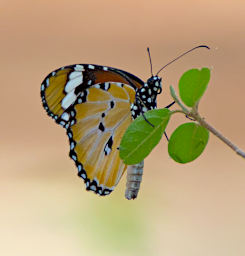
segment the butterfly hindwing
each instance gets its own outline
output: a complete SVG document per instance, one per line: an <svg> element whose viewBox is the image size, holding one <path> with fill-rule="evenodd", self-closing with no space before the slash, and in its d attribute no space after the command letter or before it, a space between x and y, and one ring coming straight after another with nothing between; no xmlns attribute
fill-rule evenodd
<svg viewBox="0 0 245 256"><path fill-rule="evenodd" d="M50 116L54 118L57 122L66 128L70 143L70 156L76 163L78 170L78 175L83 178L86 185L87 190L92 190L101 195L109 194L114 188L119 181L122 175L126 169L125 165L119 157L119 147L121 139L128 126L132 122L132 118L130 108L135 99L135 92L136 88L141 87L143 82L133 75L121 70L95 65L73 65L56 70L47 77L42 84L41 89L41 95L44 107Z"/></svg>

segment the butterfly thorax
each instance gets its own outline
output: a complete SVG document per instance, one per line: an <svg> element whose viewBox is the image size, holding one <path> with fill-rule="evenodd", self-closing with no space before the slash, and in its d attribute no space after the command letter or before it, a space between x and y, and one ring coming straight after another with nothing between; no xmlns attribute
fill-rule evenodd
<svg viewBox="0 0 245 256"><path fill-rule="evenodd" d="M160 94L162 90L162 86L161 81L162 79L157 76L152 76L152 77L148 79L146 83L140 88L136 90L136 95L134 103L131 106L131 111L133 119L137 118L137 117L143 113L147 112L148 110L155 109L157 106L157 95Z"/></svg>

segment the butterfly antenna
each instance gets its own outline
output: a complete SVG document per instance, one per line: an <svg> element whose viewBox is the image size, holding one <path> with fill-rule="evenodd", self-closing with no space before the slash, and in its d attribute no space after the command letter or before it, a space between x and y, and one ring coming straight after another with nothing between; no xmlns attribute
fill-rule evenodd
<svg viewBox="0 0 245 256"><path fill-rule="evenodd" d="M205 45L200 45L198 46L193 48L187 51L174 59L164 66L158 71L156 75L157 75L166 67L180 58L194 50L200 48L205 48L209 49L211 48Z"/></svg>
<svg viewBox="0 0 245 256"><path fill-rule="evenodd" d="M153 77L152 63L151 59L150 50L148 46L147 49L147 50L149 58L151 70L151 74Z"/></svg>

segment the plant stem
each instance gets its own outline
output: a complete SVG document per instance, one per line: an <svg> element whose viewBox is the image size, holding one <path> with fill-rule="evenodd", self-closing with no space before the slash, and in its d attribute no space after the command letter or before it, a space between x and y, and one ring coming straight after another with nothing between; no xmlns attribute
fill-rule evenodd
<svg viewBox="0 0 245 256"><path fill-rule="evenodd" d="M201 118L197 112L195 113L191 113L188 115L192 117L197 121L198 121L200 125L204 127L211 132L227 145L239 155L245 158L245 152L243 151L234 144L229 140L213 127L209 124L202 118Z"/></svg>

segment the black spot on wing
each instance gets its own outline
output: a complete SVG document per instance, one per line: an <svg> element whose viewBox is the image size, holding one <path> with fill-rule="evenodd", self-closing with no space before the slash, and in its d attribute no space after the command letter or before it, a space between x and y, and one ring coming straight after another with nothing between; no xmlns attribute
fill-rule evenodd
<svg viewBox="0 0 245 256"><path fill-rule="evenodd" d="M114 101L111 101L110 104L111 109L114 108L115 104Z"/></svg>
<svg viewBox="0 0 245 256"><path fill-rule="evenodd" d="M99 131L100 129L103 133L105 129L105 128L103 124L101 123L100 122L98 129L99 127Z"/></svg>

